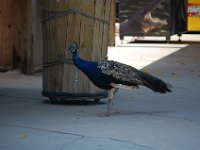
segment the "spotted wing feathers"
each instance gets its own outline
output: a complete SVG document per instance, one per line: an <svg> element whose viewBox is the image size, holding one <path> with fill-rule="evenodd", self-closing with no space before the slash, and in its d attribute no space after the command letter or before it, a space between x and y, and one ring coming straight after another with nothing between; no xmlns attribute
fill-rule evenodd
<svg viewBox="0 0 200 150"><path fill-rule="evenodd" d="M116 84L120 84L130 86L134 86L143 85L153 90L153 91L162 93L171 92L170 85L171 84L166 83L160 79L136 69L136 68L133 67L125 64L114 61L104 60L102 60L98 62L98 68L100 68L102 72L103 73L109 76L110 76L111 80Z"/></svg>
<svg viewBox="0 0 200 150"><path fill-rule="evenodd" d="M103 60L102 60L98 62L98 68L100 68L102 72L103 73L108 75L111 76L114 82L119 84L132 85L138 85L143 84L143 83L142 79L138 76L136 69L132 67L125 64L120 63L115 61Z"/></svg>

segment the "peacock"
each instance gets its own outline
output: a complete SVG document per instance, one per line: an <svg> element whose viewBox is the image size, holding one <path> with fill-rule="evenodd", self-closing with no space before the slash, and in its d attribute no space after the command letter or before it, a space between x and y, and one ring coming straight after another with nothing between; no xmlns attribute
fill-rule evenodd
<svg viewBox="0 0 200 150"><path fill-rule="evenodd" d="M77 44L72 44L68 47L67 51L71 52L73 56L73 61L76 67L82 71L90 80L97 87L108 91L108 97L107 110L105 114L102 116L106 116L106 117L110 116L112 104L113 97L115 92L116 92L116 89L122 88L126 88L130 89L139 88L139 86L144 86L154 91L155 92L163 93L172 92L171 88L172 86L168 83L164 82L164 81L149 74L141 71L133 67L116 61L110 60L89 61L87 60L81 59L78 54L78 52L79 48Z"/></svg>

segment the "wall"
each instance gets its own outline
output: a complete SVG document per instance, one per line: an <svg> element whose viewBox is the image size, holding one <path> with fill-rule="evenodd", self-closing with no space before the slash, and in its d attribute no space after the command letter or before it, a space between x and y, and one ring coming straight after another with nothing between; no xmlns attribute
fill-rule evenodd
<svg viewBox="0 0 200 150"><path fill-rule="evenodd" d="M41 25L40 20L41 20L40 16L41 12L39 6L39 0L1 0L0 3L0 71L10 70L14 68L20 68L24 74L29 74L33 73L38 70L41 70L42 66L42 36Z"/></svg>

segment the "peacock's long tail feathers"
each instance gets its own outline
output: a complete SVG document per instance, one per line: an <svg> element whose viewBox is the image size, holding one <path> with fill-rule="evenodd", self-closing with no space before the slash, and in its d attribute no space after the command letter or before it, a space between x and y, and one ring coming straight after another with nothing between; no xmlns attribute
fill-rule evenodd
<svg viewBox="0 0 200 150"><path fill-rule="evenodd" d="M168 83L167 83L160 79L151 75L140 71L140 76L144 81L144 86L145 86L156 92L163 93L172 92L171 88L173 87Z"/></svg>

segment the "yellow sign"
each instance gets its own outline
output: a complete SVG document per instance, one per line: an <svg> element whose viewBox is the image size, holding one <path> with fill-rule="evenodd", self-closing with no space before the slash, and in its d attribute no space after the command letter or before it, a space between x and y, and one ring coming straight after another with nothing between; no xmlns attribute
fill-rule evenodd
<svg viewBox="0 0 200 150"><path fill-rule="evenodd" d="M188 25L187 23L188 27L188 31L200 31L200 0L188 0Z"/></svg>

